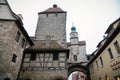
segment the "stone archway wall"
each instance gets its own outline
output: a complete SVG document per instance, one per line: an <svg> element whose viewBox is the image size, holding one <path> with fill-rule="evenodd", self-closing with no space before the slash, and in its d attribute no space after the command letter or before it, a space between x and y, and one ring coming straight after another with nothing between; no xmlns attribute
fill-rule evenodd
<svg viewBox="0 0 120 80"><path fill-rule="evenodd" d="M1 77L0 75L0 80L15 80L12 74L10 73L0 73Z"/></svg>
<svg viewBox="0 0 120 80"><path fill-rule="evenodd" d="M24 71L25 72L21 71L20 76L20 80L24 80L28 78L31 80L67 80L67 70L42 70L44 71L38 70L26 70Z"/></svg>

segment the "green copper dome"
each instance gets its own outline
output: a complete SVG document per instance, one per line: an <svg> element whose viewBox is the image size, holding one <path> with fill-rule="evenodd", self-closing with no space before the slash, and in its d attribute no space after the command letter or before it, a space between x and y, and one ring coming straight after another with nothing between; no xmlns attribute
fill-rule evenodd
<svg viewBox="0 0 120 80"><path fill-rule="evenodd" d="M71 31L72 32L76 32L76 27L72 26Z"/></svg>

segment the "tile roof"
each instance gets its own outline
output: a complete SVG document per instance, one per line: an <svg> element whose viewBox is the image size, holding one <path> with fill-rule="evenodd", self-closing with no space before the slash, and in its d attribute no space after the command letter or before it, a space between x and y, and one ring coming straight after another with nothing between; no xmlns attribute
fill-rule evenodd
<svg viewBox="0 0 120 80"><path fill-rule="evenodd" d="M86 42L84 41L80 41L76 44L71 44L69 41L67 44L68 47L72 45L77 45L81 46L86 45Z"/></svg>
<svg viewBox="0 0 120 80"><path fill-rule="evenodd" d="M52 6L54 7L49 8L46 10L42 12L39 13L49 13L62 12L66 12L64 11L59 7L58 8L56 4L54 5Z"/></svg>
<svg viewBox="0 0 120 80"><path fill-rule="evenodd" d="M62 9L58 7L59 8L49 8L43 12L63 12L63 10Z"/></svg>
<svg viewBox="0 0 120 80"><path fill-rule="evenodd" d="M43 49L65 49L59 45L56 41L52 40L46 41L48 40L35 40L34 42L34 46L32 46L28 49L38 49L36 50Z"/></svg>
<svg viewBox="0 0 120 80"><path fill-rule="evenodd" d="M69 54L69 49L68 48L64 48L59 45L56 41L52 40L49 41L45 40L34 40L34 46L32 46L24 50L25 53L30 53L28 52L32 53L39 52L39 53L43 52L41 53L45 52L43 53L48 52L56 52L54 51L59 52L66 52L68 56Z"/></svg>

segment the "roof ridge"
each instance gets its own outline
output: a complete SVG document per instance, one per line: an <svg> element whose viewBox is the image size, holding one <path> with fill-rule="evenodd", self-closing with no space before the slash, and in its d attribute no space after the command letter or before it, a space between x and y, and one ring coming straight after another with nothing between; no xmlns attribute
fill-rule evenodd
<svg viewBox="0 0 120 80"><path fill-rule="evenodd" d="M45 12L49 13L62 12L66 12L64 11L59 7L58 8L56 4L54 4L53 7L51 7L39 13L47 13Z"/></svg>

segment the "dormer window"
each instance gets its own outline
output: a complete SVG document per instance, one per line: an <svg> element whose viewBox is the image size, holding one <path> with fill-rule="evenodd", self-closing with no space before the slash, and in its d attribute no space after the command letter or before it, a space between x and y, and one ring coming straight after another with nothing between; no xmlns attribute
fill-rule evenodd
<svg viewBox="0 0 120 80"><path fill-rule="evenodd" d="M113 25L110 25L106 32L104 33L107 34L107 37L110 37L112 33L113 33L115 29Z"/></svg>
<svg viewBox="0 0 120 80"><path fill-rule="evenodd" d="M108 34L109 37L114 31L115 30L113 26L112 26L107 34Z"/></svg>
<svg viewBox="0 0 120 80"><path fill-rule="evenodd" d="M110 33L114 32L115 28L114 30L114 27L112 27L110 32L112 32Z"/></svg>

